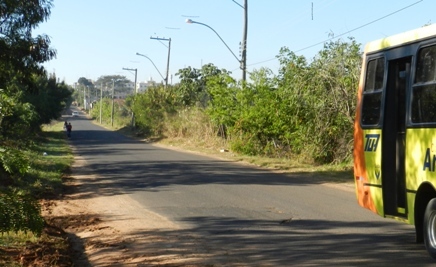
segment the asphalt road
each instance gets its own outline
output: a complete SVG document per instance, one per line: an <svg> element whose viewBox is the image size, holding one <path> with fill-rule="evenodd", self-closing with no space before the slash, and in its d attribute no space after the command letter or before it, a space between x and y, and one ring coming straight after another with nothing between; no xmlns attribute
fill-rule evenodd
<svg viewBox="0 0 436 267"><path fill-rule="evenodd" d="M137 141L93 124L83 116L68 119L73 125L71 142L77 154L86 159L90 171L99 176L100 194L127 194L146 210L159 214L181 227L176 230L168 230L167 235L190 237L201 241L204 247L215 251L216 261L226 265L261 266L429 266L436 262L428 256L423 244L415 244L413 226L380 217L358 206L353 189L345 186L331 186L323 184L323 176L314 179L303 173L289 175L279 174L257 168L199 155L170 150Z"/></svg>

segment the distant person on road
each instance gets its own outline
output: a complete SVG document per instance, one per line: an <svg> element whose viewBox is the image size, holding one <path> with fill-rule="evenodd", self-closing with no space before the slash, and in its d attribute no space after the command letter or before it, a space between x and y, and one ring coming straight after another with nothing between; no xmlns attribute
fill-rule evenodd
<svg viewBox="0 0 436 267"><path fill-rule="evenodd" d="M66 127L67 133L67 135L70 139L71 135L72 127L71 123L68 123Z"/></svg>

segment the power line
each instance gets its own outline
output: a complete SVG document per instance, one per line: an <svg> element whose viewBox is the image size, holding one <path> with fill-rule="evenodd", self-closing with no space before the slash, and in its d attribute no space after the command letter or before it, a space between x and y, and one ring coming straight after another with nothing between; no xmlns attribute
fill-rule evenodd
<svg viewBox="0 0 436 267"><path fill-rule="evenodd" d="M339 35L325 40L321 42L319 42L313 45L303 48L299 50L293 51L295 52L299 52L326 42L331 40L336 39L340 37L345 35L362 28L381 20L397 13L413 6L424 0L420 0L410 5L400 9L382 17L365 24L348 31L343 33Z"/></svg>
<svg viewBox="0 0 436 267"><path fill-rule="evenodd" d="M388 14L384 16L357 27L353 29L333 37L309 46L303 48L295 51L293 52L300 52L313 47L324 43L338 38L345 35L374 23L393 15L413 6L423 1L424 0L420 0L418 1L413 3L407 6ZM269 59L255 63L247 65L247 66L251 66L260 64L275 60L276 60L276 57Z"/></svg>

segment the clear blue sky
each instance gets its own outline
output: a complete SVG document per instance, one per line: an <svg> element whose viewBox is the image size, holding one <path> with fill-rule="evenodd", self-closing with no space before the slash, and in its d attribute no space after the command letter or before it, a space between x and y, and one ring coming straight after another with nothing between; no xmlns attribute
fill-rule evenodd
<svg viewBox="0 0 436 267"><path fill-rule="evenodd" d="M137 52L147 55L155 64L164 77L165 76L168 50L167 43L150 39L150 37L160 37L171 38L170 76L173 75L173 83L178 81L174 74L180 69L186 67L201 68L202 64L212 63L218 67L232 71L234 78L241 79L241 73L238 62L213 31L201 25L184 23L188 15L195 21L204 23L215 29L237 56L239 55L239 44L242 39L243 21L243 9L231 0L73 0L55 0L50 19L34 31L35 34L45 33L51 37L52 45L57 51L57 58L45 64L46 69L69 84L76 82L81 77L95 80L103 75L123 75L133 81L135 75L121 68L138 68L138 81L148 80L151 76L156 82L162 80L159 74L148 59L136 55ZM248 71L266 66L276 73L279 65L275 57L279 52L280 48L285 46L310 60L324 47L319 43L328 39L329 32L337 36L347 32L342 38L353 37L363 46L366 42L420 27L429 23L436 23L436 1L429 0L283 0L248 0L248 26L247 59ZM238 4L243 4L243 0L235 0Z"/></svg>

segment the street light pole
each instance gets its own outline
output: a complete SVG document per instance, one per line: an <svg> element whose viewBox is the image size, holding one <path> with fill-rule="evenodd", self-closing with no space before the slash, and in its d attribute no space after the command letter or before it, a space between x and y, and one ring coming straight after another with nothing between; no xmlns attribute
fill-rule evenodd
<svg viewBox="0 0 436 267"><path fill-rule="evenodd" d="M186 23L191 24L197 24L202 25L212 30L219 38L231 53L236 59L238 62L242 62L240 60L227 44L217 32L210 26L204 23L199 22L191 20L192 19L188 19L187 18Z"/></svg>
<svg viewBox="0 0 436 267"><path fill-rule="evenodd" d="M244 8L243 6L244 12L244 19L243 34L241 48L242 48L241 55L241 63L242 75L242 79L245 83L246 79L246 62L247 54L246 56L247 44L247 38L248 18L248 0L244 0Z"/></svg>
<svg viewBox="0 0 436 267"><path fill-rule="evenodd" d="M159 70L154 63L148 56L138 53L136 53L136 55L144 57L148 59L153 65L158 72L162 79L165 80L165 79Z"/></svg>
<svg viewBox="0 0 436 267"><path fill-rule="evenodd" d="M246 80L246 65L247 39L248 17L248 0L244 0L244 6L243 6L239 4L235 1L233 0L235 3L244 9L244 20L243 35L241 45L241 59L239 59L217 32L211 27L209 25L189 19L186 20L186 23L191 24L197 24L202 25L212 30L220 39L240 64L240 67L242 71L242 79L244 83Z"/></svg>
<svg viewBox="0 0 436 267"><path fill-rule="evenodd" d="M122 68L123 70L134 71L135 71L135 75L134 90L134 94L138 93L137 92L136 86L137 84L137 71L136 67L135 69L126 68Z"/></svg>
<svg viewBox="0 0 436 267"><path fill-rule="evenodd" d="M167 66L166 77L166 86L168 86L169 72L170 57L171 45L171 38L169 38L168 41L169 41L168 50Z"/></svg>
<svg viewBox="0 0 436 267"><path fill-rule="evenodd" d="M171 43L171 38L164 38L154 37L150 37L150 39L152 39L162 41L167 41L169 42L168 49L167 67L165 82L165 86L167 89L168 84L169 68L170 57Z"/></svg>
<svg viewBox="0 0 436 267"><path fill-rule="evenodd" d="M113 83L112 90L112 101L111 116L111 125L113 128L114 112L114 87L115 81L116 80L112 79Z"/></svg>

